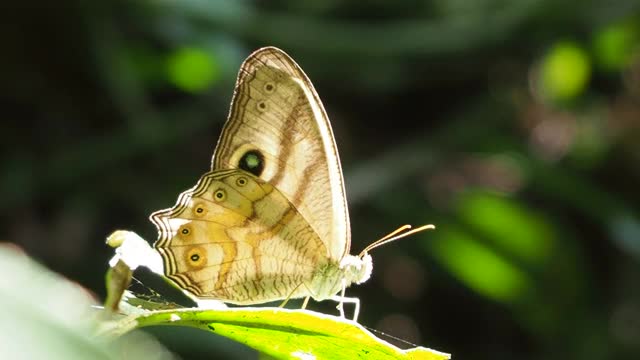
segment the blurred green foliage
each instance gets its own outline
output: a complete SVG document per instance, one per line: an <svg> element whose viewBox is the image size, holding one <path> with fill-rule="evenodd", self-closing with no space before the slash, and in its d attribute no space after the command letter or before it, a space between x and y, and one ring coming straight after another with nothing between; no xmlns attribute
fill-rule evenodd
<svg viewBox="0 0 640 360"><path fill-rule="evenodd" d="M552 99L563 100L572 99L581 94L585 89L591 74L591 65L588 57L585 51L579 46L570 42L561 42L550 49L548 54L543 58L541 66L541 83L542 89L538 90Z"/></svg>
<svg viewBox="0 0 640 360"><path fill-rule="evenodd" d="M432 251L449 271L470 288L487 297L502 302L511 302L516 298L523 295L524 290L530 285L526 275L518 268L490 248L479 242L466 232L453 226L448 226L438 235L437 244Z"/></svg>
<svg viewBox="0 0 640 360"><path fill-rule="evenodd" d="M0 261L4 270L11 274L0 282L0 304L3 310L3 318L0 322L0 346L2 357L9 359L136 359L143 358L158 360L168 360L174 358L155 339L141 332L131 332L129 336L110 341L104 338L95 337L97 321L103 315L95 307L95 302L84 289L41 266L12 246L0 246Z"/></svg>
<svg viewBox="0 0 640 360"><path fill-rule="evenodd" d="M170 55L167 67L168 77L171 83L181 90L197 93L209 88L212 84L218 80L220 70L216 63L214 58L204 50L196 48L183 48Z"/></svg>
<svg viewBox="0 0 640 360"><path fill-rule="evenodd" d="M601 29L594 34L592 42L593 44L593 54L598 64L605 70L616 71L622 70L626 67L631 65L637 55L637 49L640 36L640 27L637 16L626 21L615 22Z"/></svg>
<svg viewBox="0 0 640 360"><path fill-rule="evenodd" d="M102 239L116 228L132 229L152 240L156 236L146 214L167 207L209 167L210 158L227 111L240 61L259 46L275 45L289 53L309 75L328 111L343 161L352 220L354 252L404 223L434 223L438 229L375 250L373 279L347 292L362 299L361 323L391 335L452 353L454 358L551 359L630 359L640 355L640 191L640 3L636 0L567 2L546 0L421 1L405 0L397 2L160 0L85 2L69 0L37 7L24 4L6 4L0 99L3 105L0 187L2 213L0 239L16 243L37 259L101 295L109 251ZM205 346L203 339L172 330L159 339L188 358L211 358L214 350L231 359L237 351L223 342L216 350ZM331 304L311 304L313 308L333 313Z"/></svg>

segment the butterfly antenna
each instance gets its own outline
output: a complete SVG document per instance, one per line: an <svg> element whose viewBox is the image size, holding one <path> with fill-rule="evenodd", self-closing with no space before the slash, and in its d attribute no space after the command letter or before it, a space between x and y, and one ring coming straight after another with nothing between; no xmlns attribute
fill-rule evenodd
<svg viewBox="0 0 640 360"><path fill-rule="evenodd" d="M412 229L411 225L406 224L402 226L378 240L374 242L369 245L360 253L360 257L367 253L371 250L375 248L393 241L409 236L418 232L424 231L430 229L435 229L435 226L430 224L428 225L424 225L414 229Z"/></svg>

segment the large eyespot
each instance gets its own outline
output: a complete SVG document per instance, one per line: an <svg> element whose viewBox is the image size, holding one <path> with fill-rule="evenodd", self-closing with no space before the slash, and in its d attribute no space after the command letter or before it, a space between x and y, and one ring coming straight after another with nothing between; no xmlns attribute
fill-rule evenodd
<svg viewBox="0 0 640 360"><path fill-rule="evenodd" d="M276 86L275 84L271 82L268 82L264 84L263 88L264 92L268 94L273 94L271 93L275 92Z"/></svg>
<svg viewBox="0 0 640 360"><path fill-rule="evenodd" d="M205 249L199 246L195 246L188 250L185 257L186 262L192 267L201 267L206 265L207 259L207 254Z"/></svg>
<svg viewBox="0 0 640 360"><path fill-rule="evenodd" d="M193 214L198 217L201 217L205 215L206 213L207 212L205 207L201 204L196 204L193 209Z"/></svg>
<svg viewBox="0 0 640 360"><path fill-rule="evenodd" d="M268 109L268 105L266 101L264 100L262 100L257 102L256 107L258 111L263 112L267 110Z"/></svg>
<svg viewBox="0 0 640 360"><path fill-rule="evenodd" d="M260 176L264 170L265 161L264 157L260 151L256 150L249 150L242 156L239 162L238 166L239 168L249 172L256 176Z"/></svg>
<svg viewBox="0 0 640 360"><path fill-rule="evenodd" d="M213 195L213 199L218 202L224 201L226 198L226 193L223 189L219 189L215 191Z"/></svg>
<svg viewBox="0 0 640 360"><path fill-rule="evenodd" d="M236 178L236 185L240 187L241 187L245 186L248 182L247 178L243 176Z"/></svg>

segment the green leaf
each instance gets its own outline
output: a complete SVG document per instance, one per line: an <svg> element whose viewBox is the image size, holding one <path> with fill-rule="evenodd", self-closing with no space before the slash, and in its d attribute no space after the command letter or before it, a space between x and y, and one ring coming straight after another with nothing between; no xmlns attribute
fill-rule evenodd
<svg viewBox="0 0 640 360"><path fill-rule="evenodd" d="M355 322L338 317L326 315L306 310L292 310L280 308L234 308L219 310L188 309L156 311L140 316L125 319L111 330L111 334L116 334L123 329L156 325L178 325L199 328L230 338L276 358L287 359L293 358L308 359L425 359L435 360L449 359L450 355L422 347L403 350L377 338L363 327Z"/></svg>

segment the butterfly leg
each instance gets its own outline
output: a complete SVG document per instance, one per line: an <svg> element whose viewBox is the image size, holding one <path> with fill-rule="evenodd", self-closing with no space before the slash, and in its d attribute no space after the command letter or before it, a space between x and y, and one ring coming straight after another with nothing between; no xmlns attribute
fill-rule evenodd
<svg viewBox="0 0 640 360"><path fill-rule="evenodd" d="M305 297L305 298L302 305L302 309L305 309L309 301L310 297L311 296L309 296Z"/></svg>
<svg viewBox="0 0 640 360"><path fill-rule="evenodd" d="M344 308L342 299L344 298L340 296L337 296L339 300L336 301L338 301L338 305L335 307L339 310L340 316L340 317L345 318Z"/></svg>
<svg viewBox="0 0 640 360"><path fill-rule="evenodd" d="M338 304L338 306L337 307L340 313L340 316L344 318L345 316L344 311L344 307L342 299ZM340 298L345 298L346 284L346 283L345 279L342 279L342 286Z"/></svg>
<svg viewBox="0 0 640 360"><path fill-rule="evenodd" d="M289 298L287 298L277 307L282 308L284 308L288 302L289 300Z"/></svg>
<svg viewBox="0 0 640 360"><path fill-rule="evenodd" d="M301 283L287 296L279 306L280 308L284 308L284 307L288 302L296 291L300 286L304 285L305 284ZM308 301L308 296L305 300L305 301L302 308L304 309Z"/></svg>
<svg viewBox="0 0 640 360"><path fill-rule="evenodd" d="M341 317L345 317L344 313L343 304L346 303L351 303L355 305L353 321L357 321L358 316L359 314L360 302L359 298L353 297L347 297L336 295L330 298L330 299L339 303L338 307L340 310Z"/></svg>
<svg viewBox="0 0 640 360"><path fill-rule="evenodd" d="M343 278L342 283L342 287L341 294L332 296L331 299L339 303L337 307L340 312L340 316L344 318L345 317L344 308L344 303L353 303L355 307L353 321L357 321L359 313L360 303L359 298L352 297L345 297L346 286L346 282Z"/></svg>

